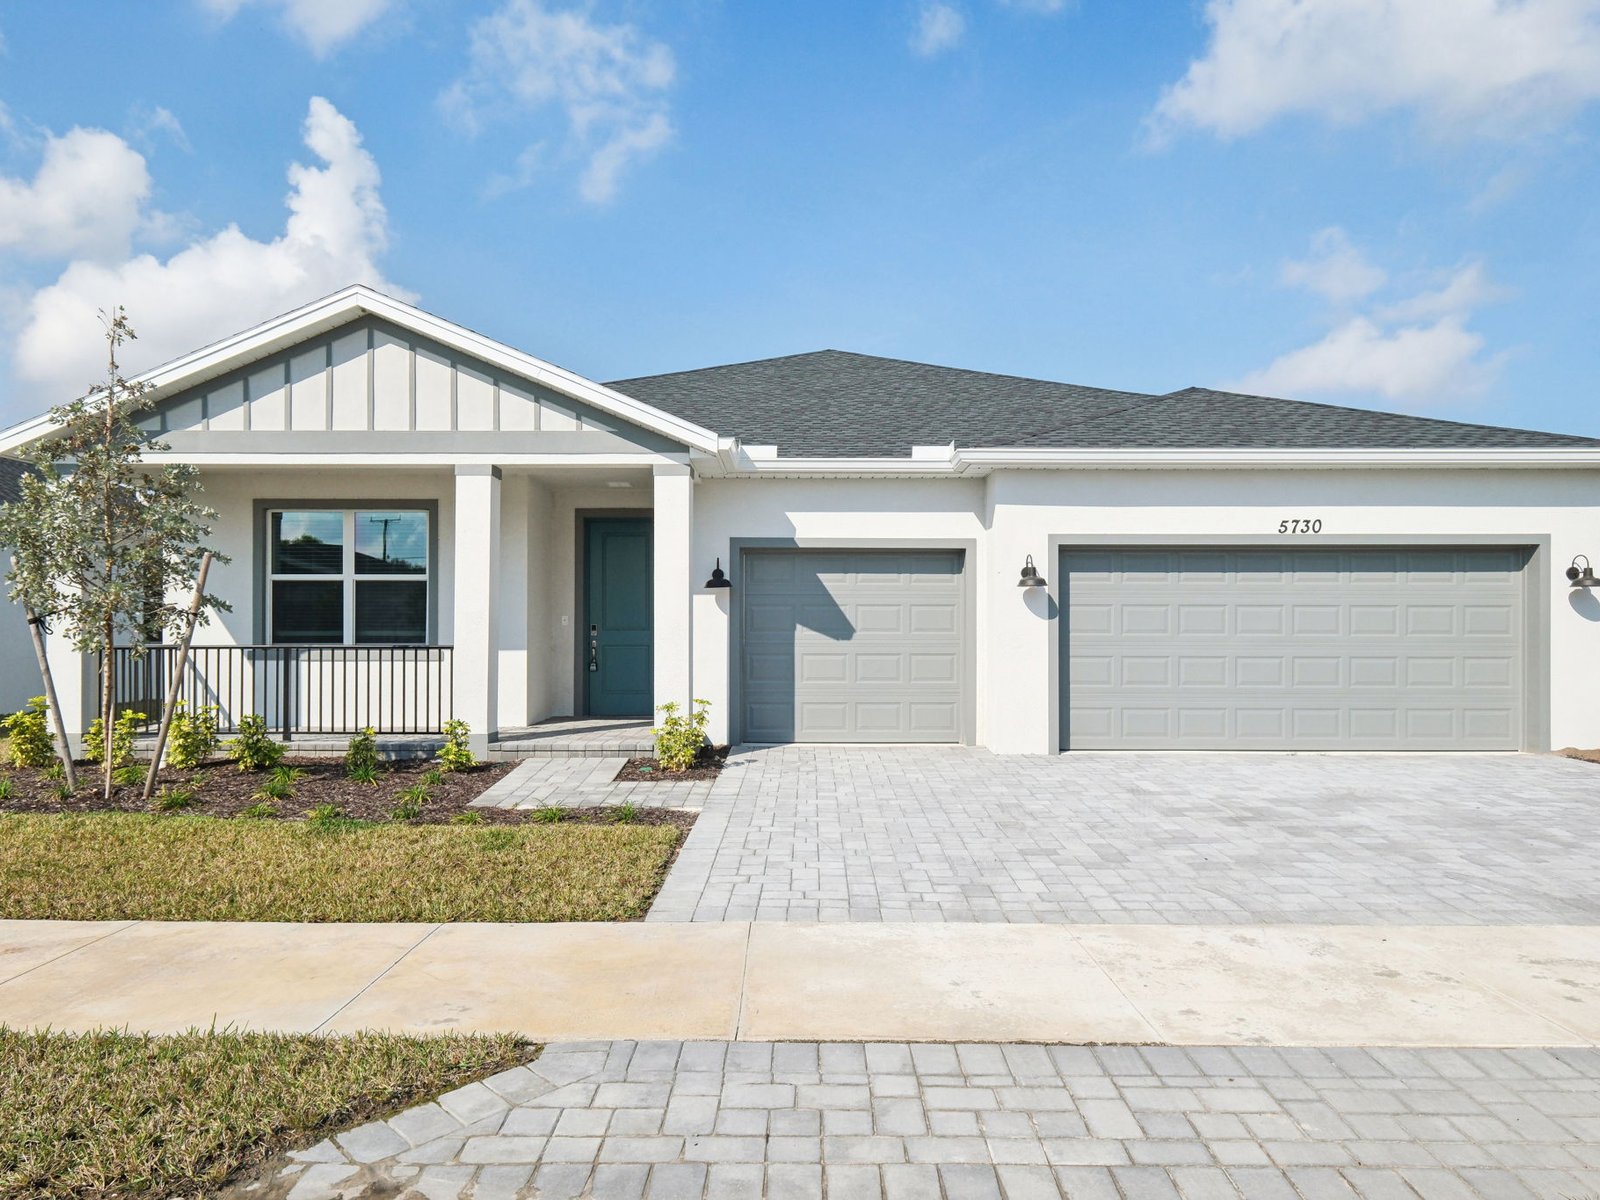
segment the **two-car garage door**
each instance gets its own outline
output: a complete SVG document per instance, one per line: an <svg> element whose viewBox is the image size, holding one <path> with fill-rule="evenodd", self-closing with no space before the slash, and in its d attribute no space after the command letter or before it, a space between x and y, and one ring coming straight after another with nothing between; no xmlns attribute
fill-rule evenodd
<svg viewBox="0 0 1600 1200"><path fill-rule="evenodd" d="M1067 547L1058 561L1061 745L1065 749L1329 750L1515 750L1524 746L1529 667L1524 577L1530 551L1518 547L1389 547L1385 548ZM738 736L748 742L958 742L971 735L973 648L960 550L830 550L745 548L738 573ZM1015 610L993 613L992 620L1039 619L1035 604L1007 588Z"/></svg>
<svg viewBox="0 0 1600 1200"><path fill-rule="evenodd" d="M1378 549L1069 549L1062 552L1062 746L1073 749L1192 749L1511 750L1522 746L1526 671L1523 571L1529 553L1519 548L1427 548Z"/></svg>

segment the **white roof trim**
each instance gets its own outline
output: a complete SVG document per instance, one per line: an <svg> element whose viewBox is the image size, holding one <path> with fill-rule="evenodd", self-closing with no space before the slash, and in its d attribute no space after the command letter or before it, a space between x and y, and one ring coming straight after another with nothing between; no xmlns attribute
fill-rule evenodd
<svg viewBox="0 0 1600 1200"><path fill-rule="evenodd" d="M354 285L233 336L166 363L136 377L136 381L149 385L157 399L255 361L364 315L375 316L599 410L697 450L714 453L718 444L716 433L631 398L564 369L425 312L364 285ZM50 432L54 426L47 413L0 431L0 452L14 450Z"/></svg>
<svg viewBox="0 0 1600 1200"><path fill-rule="evenodd" d="M921 446L913 457L855 458L757 458L725 444L713 473L729 476L779 476L976 477L997 470L1038 469L1299 470L1362 469L1600 469L1600 447L1412 449L1079 449L1041 448L945 449L941 458Z"/></svg>

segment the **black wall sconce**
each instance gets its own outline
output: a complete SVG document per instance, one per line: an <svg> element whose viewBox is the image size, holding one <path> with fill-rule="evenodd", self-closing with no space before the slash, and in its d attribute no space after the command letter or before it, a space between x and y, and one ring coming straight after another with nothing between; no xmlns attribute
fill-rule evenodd
<svg viewBox="0 0 1600 1200"><path fill-rule="evenodd" d="M716 560L716 564L710 578L703 586L708 589L732 589L732 584L720 566L720 555Z"/></svg>
<svg viewBox="0 0 1600 1200"><path fill-rule="evenodd" d="M1587 556L1579 554L1575 556L1565 573L1572 587L1577 588L1591 588L1600 587L1600 577L1596 576ZM1583 568L1578 567L1581 559Z"/></svg>
<svg viewBox="0 0 1600 1200"><path fill-rule="evenodd" d="M1030 555L1028 555L1017 586L1025 588L1043 587L1047 586L1047 580L1039 574Z"/></svg>

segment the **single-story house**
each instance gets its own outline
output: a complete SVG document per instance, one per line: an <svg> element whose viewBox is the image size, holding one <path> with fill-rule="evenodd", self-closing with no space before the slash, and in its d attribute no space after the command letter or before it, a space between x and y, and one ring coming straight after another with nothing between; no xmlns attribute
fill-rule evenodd
<svg viewBox="0 0 1600 1200"><path fill-rule="evenodd" d="M1087 749L1509 751L1600 743L1600 599L1567 579L1568 564L1600 554L1600 441L1193 388L1162 395L1120 392L830 351L599 384L369 289L352 287L148 372L163 458L196 464L217 520L213 542L231 557L211 578L233 607L200 631L192 673L229 722L252 709L287 729L433 731L449 716L467 721L480 746L555 714L645 718L666 701L709 700L713 738L738 742L948 742L1019 754ZM92 666L52 641L64 706L84 724L95 705ZM127 666L131 699L159 694L163 650ZM0 434L0 452L15 452L49 428L43 416Z"/></svg>

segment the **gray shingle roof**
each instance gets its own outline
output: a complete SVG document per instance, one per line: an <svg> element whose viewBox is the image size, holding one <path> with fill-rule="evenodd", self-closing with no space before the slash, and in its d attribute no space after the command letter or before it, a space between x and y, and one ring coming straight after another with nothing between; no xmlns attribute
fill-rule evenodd
<svg viewBox="0 0 1600 1200"><path fill-rule="evenodd" d="M783 457L909 456L911 446L955 443L958 447L1135 448L1479 448L1600 446L1600 440L1192 388L1162 395L1108 390L829 350L620 381L608 385L621 393L749 444L776 444Z"/></svg>
<svg viewBox="0 0 1600 1200"><path fill-rule="evenodd" d="M0 503L8 503L20 498L20 480L33 469L30 465L20 460L8 457L0 456Z"/></svg>

